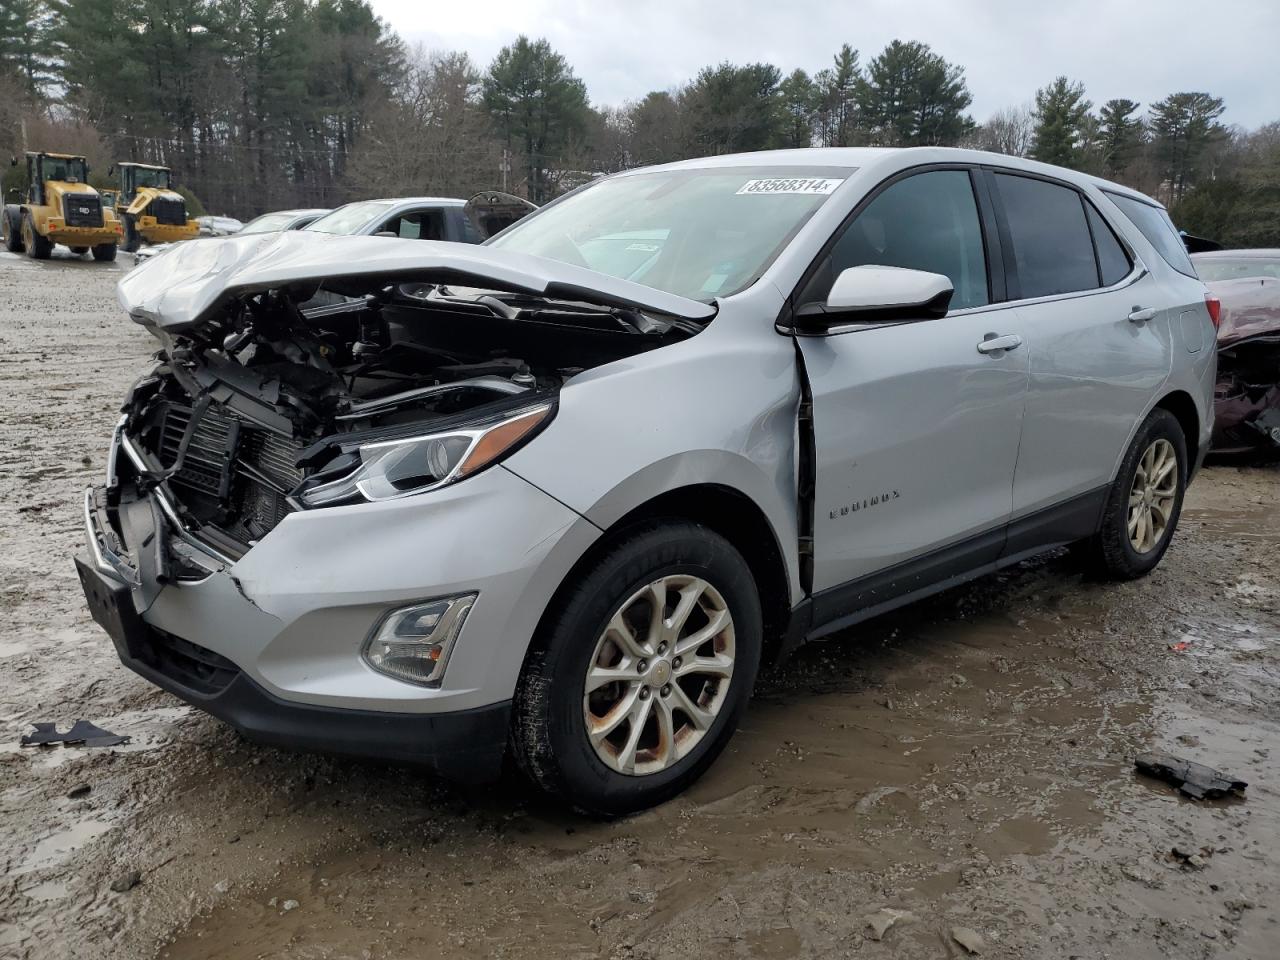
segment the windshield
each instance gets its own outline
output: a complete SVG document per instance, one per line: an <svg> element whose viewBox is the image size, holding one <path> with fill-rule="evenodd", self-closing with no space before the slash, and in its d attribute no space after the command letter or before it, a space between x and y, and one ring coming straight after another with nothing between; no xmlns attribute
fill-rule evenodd
<svg viewBox="0 0 1280 960"><path fill-rule="evenodd" d="M1253 258L1226 259L1217 257L1210 259L1193 258L1198 276L1205 281L1216 281L1245 278L1280 278L1280 257L1273 259Z"/></svg>
<svg viewBox="0 0 1280 960"><path fill-rule="evenodd" d="M161 169L160 170L139 167L134 169L135 183L136 188L150 187L161 189L169 189L171 180L170 171Z"/></svg>
<svg viewBox="0 0 1280 960"><path fill-rule="evenodd" d="M703 302L734 293L754 283L803 225L854 169L801 167L714 167L629 174L598 182L520 222L490 241L491 246L555 259Z"/></svg>
<svg viewBox="0 0 1280 960"><path fill-rule="evenodd" d="M72 159L45 157L43 163L43 176L46 181L57 181L82 183L87 181L87 174L85 161L78 159Z"/></svg>
<svg viewBox="0 0 1280 960"><path fill-rule="evenodd" d="M309 231L352 236L368 225L371 220L384 214L392 204L387 201L364 201L345 205L318 219L303 229Z"/></svg>
<svg viewBox="0 0 1280 960"><path fill-rule="evenodd" d="M290 213L271 213L262 215L252 220L244 226L240 233L247 234L282 231L287 228L294 215Z"/></svg>

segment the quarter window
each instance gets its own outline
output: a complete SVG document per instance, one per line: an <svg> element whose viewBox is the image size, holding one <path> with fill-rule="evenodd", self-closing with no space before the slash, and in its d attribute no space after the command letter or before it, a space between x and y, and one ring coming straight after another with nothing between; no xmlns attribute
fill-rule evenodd
<svg viewBox="0 0 1280 960"><path fill-rule="evenodd" d="M1108 197L1135 226L1160 254L1175 270L1192 277L1197 276L1182 240L1167 213L1163 208L1118 194L1108 193Z"/></svg>
<svg viewBox="0 0 1280 960"><path fill-rule="evenodd" d="M1099 287L1099 273L1084 206L1078 192L1071 188L1041 180L1014 175L996 174L995 178L1004 208L1014 255L1017 289L1011 291L1011 298L1035 298L1091 289Z"/></svg>
<svg viewBox="0 0 1280 960"><path fill-rule="evenodd" d="M1098 258L1099 279L1102 286L1110 286L1121 281L1132 270L1132 263L1117 237L1091 203L1086 202L1086 211Z"/></svg>
<svg viewBox="0 0 1280 960"><path fill-rule="evenodd" d="M952 310L988 304L990 300L983 237L969 173L963 170L937 170L916 174L894 183L877 195L843 232L801 297L800 303L823 301L839 273L852 266L879 265L916 269L945 275L951 280L955 291L951 301Z"/></svg>

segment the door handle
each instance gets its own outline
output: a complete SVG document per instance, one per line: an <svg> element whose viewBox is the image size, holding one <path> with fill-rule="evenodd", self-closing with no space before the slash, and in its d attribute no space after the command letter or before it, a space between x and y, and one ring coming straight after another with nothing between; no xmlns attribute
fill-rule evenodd
<svg viewBox="0 0 1280 960"><path fill-rule="evenodd" d="M977 347L978 352L985 355L996 354L1015 349L1023 343L1022 338L1017 335L999 335L995 333L987 333Z"/></svg>
<svg viewBox="0 0 1280 960"><path fill-rule="evenodd" d="M1130 322L1139 323L1143 323L1154 318L1156 314L1155 308L1145 308L1135 305L1132 309L1127 318Z"/></svg>

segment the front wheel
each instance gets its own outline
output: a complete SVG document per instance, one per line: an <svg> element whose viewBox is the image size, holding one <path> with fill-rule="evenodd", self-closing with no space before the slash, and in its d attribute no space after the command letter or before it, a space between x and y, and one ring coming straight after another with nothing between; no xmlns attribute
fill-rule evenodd
<svg viewBox="0 0 1280 960"><path fill-rule="evenodd" d="M520 767L541 788L596 816L619 816L663 802L685 789L708 768L733 734L751 692L760 659L762 636L760 603L752 573L740 554L722 537L701 525L677 521L641 527L622 537L566 590L523 670L514 704L513 751Z"/></svg>
<svg viewBox="0 0 1280 960"><path fill-rule="evenodd" d="M15 205L8 205L3 208L1 229L2 227L4 246L7 251L18 253L23 251L24 247L21 235L21 212L19 207Z"/></svg>
<svg viewBox="0 0 1280 960"><path fill-rule="evenodd" d="M115 261L117 253L117 245L114 243L95 245L92 249L93 260L97 261Z"/></svg>
<svg viewBox="0 0 1280 960"><path fill-rule="evenodd" d="M37 231L29 214L24 214L22 222L22 234L23 244L29 257L33 259L44 260L49 259L53 251L54 243Z"/></svg>
<svg viewBox="0 0 1280 960"><path fill-rule="evenodd" d="M1185 436L1177 419L1167 410L1156 408L1143 422L1131 443L1107 499L1099 532L1085 546L1086 557L1093 570L1105 579L1120 580L1134 579L1148 573L1160 562L1171 540L1179 518L1187 482L1188 464Z"/></svg>

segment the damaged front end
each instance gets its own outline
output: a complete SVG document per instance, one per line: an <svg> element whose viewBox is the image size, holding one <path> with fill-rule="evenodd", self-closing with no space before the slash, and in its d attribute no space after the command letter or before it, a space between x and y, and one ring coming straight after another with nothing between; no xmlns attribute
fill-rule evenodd
<svg viewBox="0 0 1280 960"><path fill-rule="evenodd" d="M1273 278L1248 278L1211 282L1207 286L1221 300L1222 320L1218 335L1218 373L1215 391L1215 418L1213 449L1215 453L1233 454L1259 450L1280 451L1280 281Z"/></svg>
<svg viewBox="0 0 1280 960"><path fill-rule="evenodd" d="M613 280L602 290L585 289L575 268L558 265L563 276L537 277L512 257L437 255L433 264L403 263L378 240L380 260L327 277L325 264L300 265L299 257L308 242L333 256L335 240L355 256L362 238L300 238L286 234L270 243L269 255L290 261L271 277L262 272L258 248L245 244L238 264L211 265L196 252L197 270L184 275L176 252L131 274L121 286L121 301L163 342L154 369L135 384L125 402L117 440L128 461L127 479L94 496L89 509L105 508L125 543L140 544L123 529L133 511L157 513L149 522L166 523L226 563L237 561L291 512L410 496L457 482L500 461L552 422L561 386L583 371L697 334L712 308L690 300L679 303L686 316L643 307ZM200 575L179 552L150 559L159 580ZM168 266L165 292L178 307L167 312L145 274ZM257 270L251 282L243 280L244 269ZM445 276L469 284L439 282Z"/></svg>

